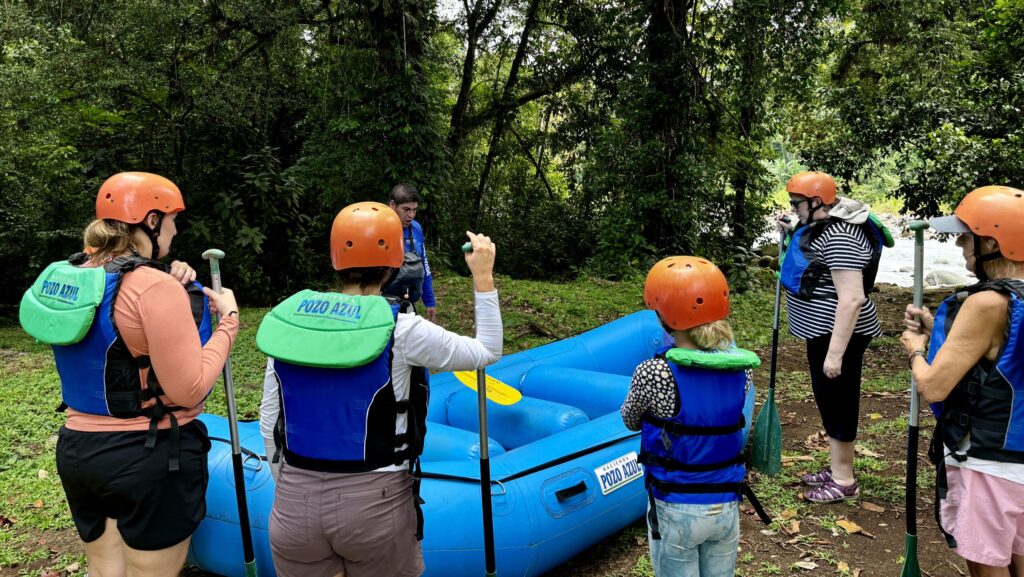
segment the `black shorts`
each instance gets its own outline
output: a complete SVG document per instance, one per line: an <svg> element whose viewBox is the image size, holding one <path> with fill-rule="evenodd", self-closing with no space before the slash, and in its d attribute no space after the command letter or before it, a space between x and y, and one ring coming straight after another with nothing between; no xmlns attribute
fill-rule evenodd
<svg viewBox="0 0 1024 577"><path fill-rule="evenodd" d="M57 469L80 537L86 544L103 536L106 518L113 518L125 543L133 549L150 551L168 548L183 541L193 534L206 513L205 494L208 480L207 459L210 443L205 425L197 419L180 428L180 470L172 473L168 470L171 430L159 430L155 449L144 448L147 431L101 432L83 432L60 428L57 445Z"/></svg>
<svg viewBox="0 0 1024 577"><path fill-rule="evenodd" d="M829 437L842 442L851 442L856 439L858 424L861 377L864 354L872 337L854 333L851 337L844 354L840 376L834 379L827 378L823 371L823 365L827 355L832 335L828 334L807 340L807 352L813 392L825 430Z"/></svg>

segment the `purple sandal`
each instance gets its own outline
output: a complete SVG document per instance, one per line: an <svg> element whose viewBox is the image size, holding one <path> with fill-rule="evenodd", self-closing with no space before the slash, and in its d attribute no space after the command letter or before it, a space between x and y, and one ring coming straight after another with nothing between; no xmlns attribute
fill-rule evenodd
<svg viewBox="0 0 1024 577"><path fill-rule="evenodd" d="M855 498L859 496L859 483L855 481L852 485L846 487L839 485L830 479L829 481L819 486L812 489L804 494L804 500L815 503L836 503Z"/></svg>
<svg viewBox="0 0 1024 577"><path fill-rule="evenodd" d="M818 487L833 481L830 468L826 466L817 472L806 474L801 477L801 482L806 485L813 487Z"/></svg>

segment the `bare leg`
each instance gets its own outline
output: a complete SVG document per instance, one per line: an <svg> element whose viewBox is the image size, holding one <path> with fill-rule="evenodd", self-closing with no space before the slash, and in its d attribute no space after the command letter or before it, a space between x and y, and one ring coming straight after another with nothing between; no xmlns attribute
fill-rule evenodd
<svg viewBox="0 0 1024 577"><path fill-rule="evenodd" d="M830 449L831 471L833 479L837 484L844 486L848 486L853 484L855 480L853 469L853 463L855 446L855 442L842 442L830 437L829 440Z"/></svg>
<svg viewBox="0 0 1024 577"><path fill-rule="evenodd" d="M1013 554L1011 560L1011 564L1009 568L1012 577L1024 577L1024 556Z"/></svg>
<svg viewBox="0 0 1024 577"><path fill-rule="evenodd" d="M92 542L84 544L88 562L89 573L91 577L127 577L127 566L125 556L126 546L120 535L114 519L107 518L104 531L100 538Z"/></svg>
<svg viewBox="0 0 1024 577"><path fill-rule="evenodd" d="M125 547L128 569L128 576L133 577L177 577L185 562L191 537L188 537L183 541L173 546L158 551L142 551Z"/></svg>
<svg viewBox="0 0 1024 577"><path fill-rule="evenodd" d="M967 560L968 567L971 577L1011 577L1010 567L997 567L985 565Z"/></svg>

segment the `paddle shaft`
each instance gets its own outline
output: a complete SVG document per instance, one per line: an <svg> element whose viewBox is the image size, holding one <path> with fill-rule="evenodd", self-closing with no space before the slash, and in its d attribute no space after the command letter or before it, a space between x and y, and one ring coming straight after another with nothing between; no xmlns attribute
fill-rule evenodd
<svg viewBox="0 0 1024 577"><path fill-rule="evenodd" d="M485 368L477 369L477 384L479 419L480 443L480 479L483 519L483 531L485 554L485 569L487 577L494 577L496 573L490 479L489 454L486 407L487 399L486 393L487 381Z"/></svg>
<svg viewBox="0 0 1024 577"><path fill-rule="evenodd" d="M770 370L769 381L769 388L774 390L776 383L778 341L779 337L780 309L781 293L781 269L778 275L775 290L773 328ZM779 238L780 259L781 261L782 250L785 240L786 235L785 231L781 231Z"/></svg>
<svg viewBox="0 0 1024 577"><path fill-rule="evenodd" d="M908 435L906 488L906 517L907 535L916 536L917 532L916 507L916 490L917 462L919 427L919 399L916 382L911 372L910 409ZM911 229L915 232L913 302L915 307L919 308L923 306L923 240L924 231L927 227L927 223L916 222L911 224Z"/></svg>
<svg viewBox="0 0 1024 577"><path fill-rule="evenodd" d="M245 569L247 577L256 577L256 571L254 549L251 534L244 480L244 474L237 423L237 411L235 399L229 354L224 365L223 374L231 444L233 472L241 535ZM216 256L209 256L204 252L204 257L210 261L212 289L219 294L222 289L222 283L219 260Z"/></svg>

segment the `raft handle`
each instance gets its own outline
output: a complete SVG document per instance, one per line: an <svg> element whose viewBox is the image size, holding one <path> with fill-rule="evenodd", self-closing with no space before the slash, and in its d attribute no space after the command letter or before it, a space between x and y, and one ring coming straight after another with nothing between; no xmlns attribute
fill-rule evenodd
<svg viewBox="0 0 1024 577"><path fill-rule="evenodd" d="M559 503L563 502L575 496L586 492L587 488L585 481L581 481L570 487L555 491L555 495Z"/></svg>

